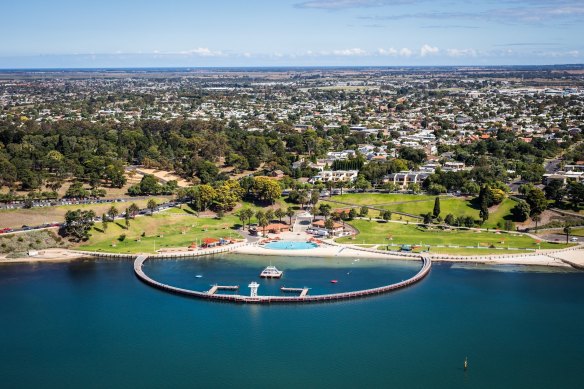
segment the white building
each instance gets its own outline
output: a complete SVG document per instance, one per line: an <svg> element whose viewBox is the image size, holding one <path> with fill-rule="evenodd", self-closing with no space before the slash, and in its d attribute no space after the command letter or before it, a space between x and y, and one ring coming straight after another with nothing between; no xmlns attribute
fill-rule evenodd
<svg viewBox="0 0 584 389"><path fill-rule="evenodd" d="M350 182L356 180L358 174L358 170L342 170L334 171L326 170L313 177L309 180L310 183L323 182Z"/></svg>
<svg viewBox="0 0 584 389"><path fill-rule="evenodd" d="M421 185L426 178L430 176L434 172L428 171L402 171L402 172L390 174L384 178L384 182L393 182L398 188L407 189L408 185L413 184L417 184Z"/></svg>

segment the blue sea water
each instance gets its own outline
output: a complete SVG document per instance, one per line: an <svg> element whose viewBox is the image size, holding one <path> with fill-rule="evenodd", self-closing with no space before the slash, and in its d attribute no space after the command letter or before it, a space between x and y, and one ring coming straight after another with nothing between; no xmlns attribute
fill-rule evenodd
<svg viewBox="0 0 584 389"><path fill-rule="evenodd" d="M105 261L85 260L66 263L44 264L13 264L0 266L0 388L64 388L170 387L201 388L221 387L295 388L300 387L493 388L583 388L584 339L584 273L527 271L516 267L490 268L435 264L428 278L410 288L371 298L327 304L258 306L207 302L168 294L147 286L133 276L131 261ZM310 292L327 292L332 277L339 278L338 288L366 287L403 278L415 273L419 267L411 263L373 261L273 258L274 264L286 272L281 282L307 283L315 289ZM150 262L144 268L155 279L204 290L212 282L243 284L256 279L267 259L229 256L206 260ZM260 293L277 289L277 285L261 284ZM468 372L462 369L465 356L469 361Z"/></svg>

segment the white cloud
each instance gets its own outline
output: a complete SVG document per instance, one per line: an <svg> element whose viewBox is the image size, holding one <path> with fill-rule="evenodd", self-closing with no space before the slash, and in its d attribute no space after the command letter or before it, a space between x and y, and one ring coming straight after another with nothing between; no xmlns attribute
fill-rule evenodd
<svg viewBox="0 0 584 389"><path fill-rule="evenodd" d="M363 56L368 55L366 51L360 48L349 48L351 49L333 50L332 53L333 55L340 56Z"/></svg>
<svg viewBox="0 0 584 389"><path fill-rule="evenodd" d="M440 48L431 46L429 44L425 44L421 47L420 51L420 55L423 57L427 56L428 55L433 55L438 54Z"/></svg>
<svg viewBox="0 0 584 389"><path fill-rule="evenodd" d="M453 48L451 49L447 49L446 51L448 56L453 57L475 57L478 55L477 54L476 50L472 49L459 49Z"/></svg>
<svg viewBox="0 0 584 389"><path fill-rule="evenodd" d="M380 48L377 50L377 54L383 56L394 56L398 55L398 51L394 48L393 47L388 49Z"/></svg>
<svg viewBox="0 0 584 389"><path fill-rule="evenodd" d="M189 50L179 52L179 54L186 55L191 55L205 57L215 57L224 56L224 53L221 51L215 51L211 50L208 48L204 48L200 47L202 48L197 48Z"/></svg>
<svg viewBox="0 0 584 389"><path fill-rule="evenodd" d="M413 51L411 49L407 48L403 48L399 50L399 55L403 57L409 57L413 55Z"/></svg>

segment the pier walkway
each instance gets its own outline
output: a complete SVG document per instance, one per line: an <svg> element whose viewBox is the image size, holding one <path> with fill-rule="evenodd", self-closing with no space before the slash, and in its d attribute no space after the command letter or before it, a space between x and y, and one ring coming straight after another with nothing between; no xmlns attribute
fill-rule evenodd
<svg viewBox="0 0 584 389"><path fill-rule="evenodd" d="M143 264L149 259L147 256L138 256L134 262L134 271L137 277L146 284L161 290L176 294L198 298L219 301L242 303L301 303L335 301L352 299L381 294L386 293L410 286L422 280L430 271L432 264L430 258L426 256L422 256L422 266L418 273L406 280L396 283L380 287L355 291L330 294L316 295L312 296L308 294L308 288L296 288L303 290L299 296L259 296L255 297L233 294L220 294L210 293L213 288L210 291L202 292L176 287L159 282L146 275L142 268Z"/></svg>

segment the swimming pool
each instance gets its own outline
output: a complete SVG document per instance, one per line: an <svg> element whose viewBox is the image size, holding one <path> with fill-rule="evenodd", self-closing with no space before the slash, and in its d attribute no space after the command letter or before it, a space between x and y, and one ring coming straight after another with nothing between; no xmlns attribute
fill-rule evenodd
<svg viewBox="0 0 584 389"><path fill-rule="evenodd" d="M300 241L279 241L267 243L264 247L269 249L282 250L292 250L309 249L313 249L319 246L316 243Z"/></svg>

